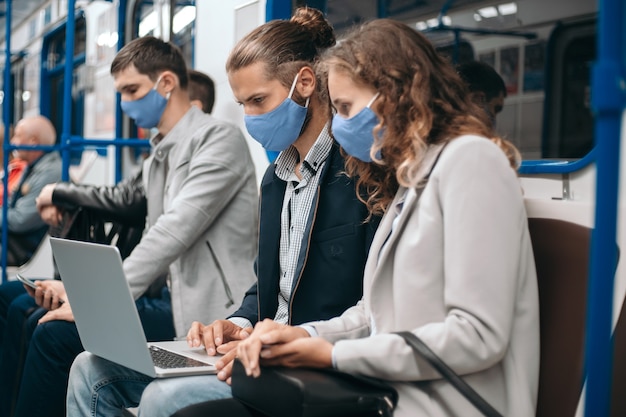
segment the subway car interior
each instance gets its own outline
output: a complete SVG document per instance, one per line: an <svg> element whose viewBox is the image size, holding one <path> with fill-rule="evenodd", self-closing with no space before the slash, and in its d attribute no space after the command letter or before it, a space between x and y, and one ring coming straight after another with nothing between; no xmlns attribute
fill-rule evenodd
<svg viewBox="0 0 626 417"><path fill-rule="evenodd" d="M269 20L289 18L295 8L306 5L322 10L340 36L356 25L377 18L389 18L403 22L426 35L440 53L456 64L477 60L491 65L503 78L507 92L495 129L517 147L523 157L518 171L535 251L540 290L542 354L556 365L541 364L538 416L626 416L626 329L626 311L622 305L626 294L626 268L619 253L626 247L626 149L620 145L626 134L626 2L617 0L220 0L0 0L0 67L2 72L0 97L3 135L3 170L7 173L10 153L21 147L10 143L10 127L26 116L43 115L51 119L58 137L53 148L62 155L64 181L111 186L132 174L149 150L145 135L121 110L109 69L116 52L134 38L150 35L178 44L189 67L208 73L215 82L216 101L213 114L241 127L251 152L258 182L276 154L266 151L246 133L241 110L233 98L224 65L231 48L250 30ZM1 258L2 282L15 279L15 274L50 278L55 272L49 243L44 239L31 260L20 266L8 266L4 244ZM7 192L2 209L2 242L7 242Z"/></svg>

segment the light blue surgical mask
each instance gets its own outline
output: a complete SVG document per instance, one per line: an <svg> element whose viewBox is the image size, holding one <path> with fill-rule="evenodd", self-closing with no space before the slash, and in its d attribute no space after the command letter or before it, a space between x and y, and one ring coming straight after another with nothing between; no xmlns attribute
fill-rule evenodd
<svg viewBox="0 0 626 417"><path fill-rule="evenodd" d="M308 97L305 106L301 106L292 100L292 96L295 88L298 77L298 73L293 82L287 98L276 108L264 114L258 115L245 115L244 120L248 133L268 151L273 151L280 152L286 149L297 140L300 134L306 117L309 101Z"/></svg>
<svg viewBox="0 0 626 417"><path fill-rule="evenodd" d="M336 114L333 116L332 127L332 131L333 135L336 140L348 154L365 162L371 162L370 149L374 142L373 129L379 123L379 119L370 107L379 94L378 92L362 110L352 117L347 119Z"/></svg>
<svg viewBox="0 0 626 417"><path fill-rule="evenodd" d="M139 99L131 101L121 101L120 104L123 112L131 118L135 120L136 125L141 128L150 129L157 126L167 105L167 103L170 97L169 91L165 97L158 93L157 88L162 77L159 77L153 88L143 97Z"/></svg>

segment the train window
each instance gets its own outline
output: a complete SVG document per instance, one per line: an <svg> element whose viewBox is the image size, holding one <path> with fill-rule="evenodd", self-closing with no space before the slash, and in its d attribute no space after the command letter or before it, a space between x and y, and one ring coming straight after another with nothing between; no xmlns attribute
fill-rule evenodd
<svg viewBox="0 0 626 417"><path fill-rule="evenodd" d="M22 94L24 90L24 59L22 55L16 55L11 61L10 85L13 96L9 106L9 113L8 118L13 125L22 118L24 113L24 102L22 98ZM0 97L0 106L4 101L4 91L2 91ZM4 78L0 81L0 88L3 88ZM2 128L1 122L0 124L0 128Z"/></svg>
<svg viewBox="0 0 626 417"><path fill-rule="evenodd" d="M150 35L171 41L181 48L183 55L188 66L193 67L193 43L196 13L195 0L176 0L155 2L151 0L141 0L134 3L132 20L133 24L132 33L134 37L140 37Z"/></svg>
<svg viewBox="0 0 626 417"><path fill-rule="evenodd" d="M24 103L24 111L28 113L32 113L37 109L39 109L40 102L39 91L40 82L39 75L41 63L41 55L35 53L25 57L24 62L25 71L24 80L24 87L22 95L22 99Z"/></svg>
<svg viewBox="0 0 626 417"><path fill-rule="evenodd" d="M590 94L591 66L596 54L595 29L595 22L590 21L571 24L563 24L556 27L552 34L547 53L549 73L546 88L546 106L542 153L544 158L580 158L586 155L593 147L593 118L590 106Z"/></svg>
<svg viewBox="0 0 626 417"><path fill-rule="evenodd" d="M47 64L48 68L52 68L65 65L66 51L65 46L66 40L64 28L66 24L63 24L63 30L52 30L56 34L50 37L47 50ZM84 55L86 50L86 21L83 17L76 20L75 27L74 50L74 56L80 55Z"/></svg>
<svg viewBox="0 0 626 417"><path fill-rule="evenodd" d="M175 5L172 21L172 41L180 47L186 62L189 67L194 67L193 44L196 13L195 1L177 1Z"/></svg>
<svg viewBox="0 0 626 417"><path fill-rule="evenodd" d="M13 85L12 91L14 96L13 103L13 122L14 124L22 118L24 114L24 81L25 69L24 60L21 56L13 62L11 66L11 78Z"/></svg>

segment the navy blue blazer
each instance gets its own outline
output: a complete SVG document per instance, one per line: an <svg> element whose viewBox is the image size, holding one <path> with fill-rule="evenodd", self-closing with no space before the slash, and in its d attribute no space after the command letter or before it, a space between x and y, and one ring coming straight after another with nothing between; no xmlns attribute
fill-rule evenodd
<svg viewBox="0 0 626 417"><path fill-rule="evenodd" d="M360 300L363 289L363 272L370 245L380 219L376 216L364 224L368 214L366 206L357 199L355 181L344 175L344 160L340 153L338 144L334 144L320 177L320 181L304 236L289 306L289 324L296 325L310 321L327 319L337 316ZM266 318L274 319L278 306L280 269L279 264L280 217L286 183L275 175L275 164L270 164L261 183L259 245L256 263L257 283L248 290L240 307L231 317L245 317L253 324Z"/></svg>

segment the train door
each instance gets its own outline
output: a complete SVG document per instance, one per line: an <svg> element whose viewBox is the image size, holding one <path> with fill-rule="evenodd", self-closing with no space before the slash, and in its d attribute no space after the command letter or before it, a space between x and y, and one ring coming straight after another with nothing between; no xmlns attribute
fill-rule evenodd
<svg viewBox="0 0 626 417"><path fill-rule="evenodd" d="M66 37L65 22L54 29L44 36L41 52L42 55L40 113L49 118L54 125L57 132L57 136L60 140L62 131L64 107L63 97L64 79L64 68L66 59L72 59L73 63L71 131L71 135L83 136L84 126L84 115L85 95L84 80L86 68L85 64L86 58L86 20L82 13L76 16L75 27L75 44L73 54L68 58L65 48ZM80 162L82 151L78 150L72 150L71 157L72 165Z"/></svg>

